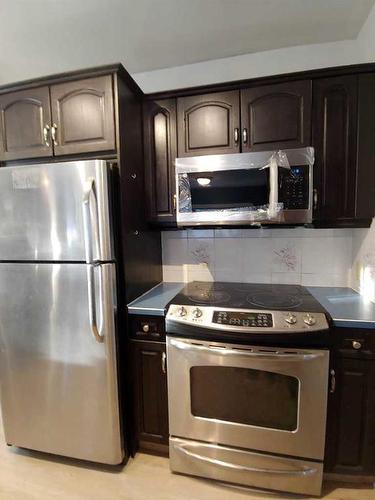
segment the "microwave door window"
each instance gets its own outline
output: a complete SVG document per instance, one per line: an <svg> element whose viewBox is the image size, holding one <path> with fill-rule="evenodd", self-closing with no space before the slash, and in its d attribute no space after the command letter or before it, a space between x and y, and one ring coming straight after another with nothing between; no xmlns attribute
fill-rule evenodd
<svg viewBox="0 0 375 500"><path fill-rule="evenodd" d="M240 169L236 170L192 173L186 174L185 183L189 187L191 202L190 210L193 212L208 211L245 209L252 210L256 210L261 207L267 206L269 202L269 187L268 170L250 169Z"/></svg>
<svg viewBox="0 0 375 500"><path fill-rule="evenodd" d="M197 417L247 425L293 432L298 428L299 380L294 377L278 373L261 370L236 367L216 366L195 366L190 369L191 414Z"/></svg>

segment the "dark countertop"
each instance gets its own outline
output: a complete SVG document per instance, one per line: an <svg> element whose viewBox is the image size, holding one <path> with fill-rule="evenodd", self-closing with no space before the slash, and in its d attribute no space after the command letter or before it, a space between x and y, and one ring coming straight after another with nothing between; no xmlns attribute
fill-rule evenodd
<svg viewBox="0 0 375 500"><path fill-rule="evenodd" d="M185 285L185 283L179 282L162 282L127 305L130 314L150 315L159 316L164 316L166 306L173 298Z"/></svg>
<svg viewBox="0 0 375 500"><path fill-rule="evenodd" d="M367 300L358 293L350 288L344 287L307 287L308 291L313 295L330 314L335 325L339 327L349 327L375 329L375 304ZM172 299L185 285L185 283L177 282L162 282L138 298L131 302L128 306L129 314L164 316L166 306Z"/></svg>
<svg viewBox="0 0 375 500"><path fill-rule="evenodd" d="M350 288L342 287L306 287L310 292L330 314L334 322L335 326L342 327L349 327L375 329L375 303L365 299L362 295Z"/></svg>

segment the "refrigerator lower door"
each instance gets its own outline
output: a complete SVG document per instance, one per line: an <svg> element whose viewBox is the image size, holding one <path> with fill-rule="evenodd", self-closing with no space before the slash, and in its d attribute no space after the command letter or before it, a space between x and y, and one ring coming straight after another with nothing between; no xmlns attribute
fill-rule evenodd
<svg viewBox="0 0 375 500"><path fill-rule="evenodd" d="M40 451L108 464L119 464L124 459L120 427L115 330L115 264L105 264L91 268L85 264L36 264L30 263L18 264L0 263L0 393L5 437L8 444ZM94 277L93 292L89 294L88 277ZM96 310L97 333L93 328L92 314ZM94 304L90 304L89 296L94 299Z"/></svg>
<svg viewBox="0 0 375 500"><path fill-rule="evenodd" d="M77 161L0 168L0 261L109 261L114 259L111 236L112 232L110 210L109 165L103 160Z"/></svg>

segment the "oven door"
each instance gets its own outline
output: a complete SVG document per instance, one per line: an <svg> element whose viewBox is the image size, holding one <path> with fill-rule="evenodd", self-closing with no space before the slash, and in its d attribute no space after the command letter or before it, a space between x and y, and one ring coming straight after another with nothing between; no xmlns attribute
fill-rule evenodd
<svg viewBox="0 0 375 500"><path fill-rule="evenodd" d="M329 357L329 352L325 350L292 349L244 346L185 339L167 336L169 414L171 436L298 457L322 460L324 455Z"/></svg>

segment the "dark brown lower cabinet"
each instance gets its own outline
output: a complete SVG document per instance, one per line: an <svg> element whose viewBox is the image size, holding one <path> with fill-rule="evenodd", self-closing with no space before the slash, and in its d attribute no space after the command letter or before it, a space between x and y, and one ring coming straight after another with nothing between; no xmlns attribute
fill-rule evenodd
<svg viewBox="0 0 375 500"><path fill-rule="evenodd" d="M375 474L375 359L370 359L369 351L351 353L347 348L334 354L331 369L335 371L336 385L335 390L329 397L326 449L325 472L347 475L358 475L363 476ZM364 341L358 340L361 344Z"/></svg>
<svg viewBox="0 0 375 500"><path fill-rule="evenodd" d="M166 348L165 343L147 341L131 340L131 355L133 375L133 385L134 416L136 436L136 448L143 451L166 455L168 454L168 441L169 433L168 418Z"/></svg>

